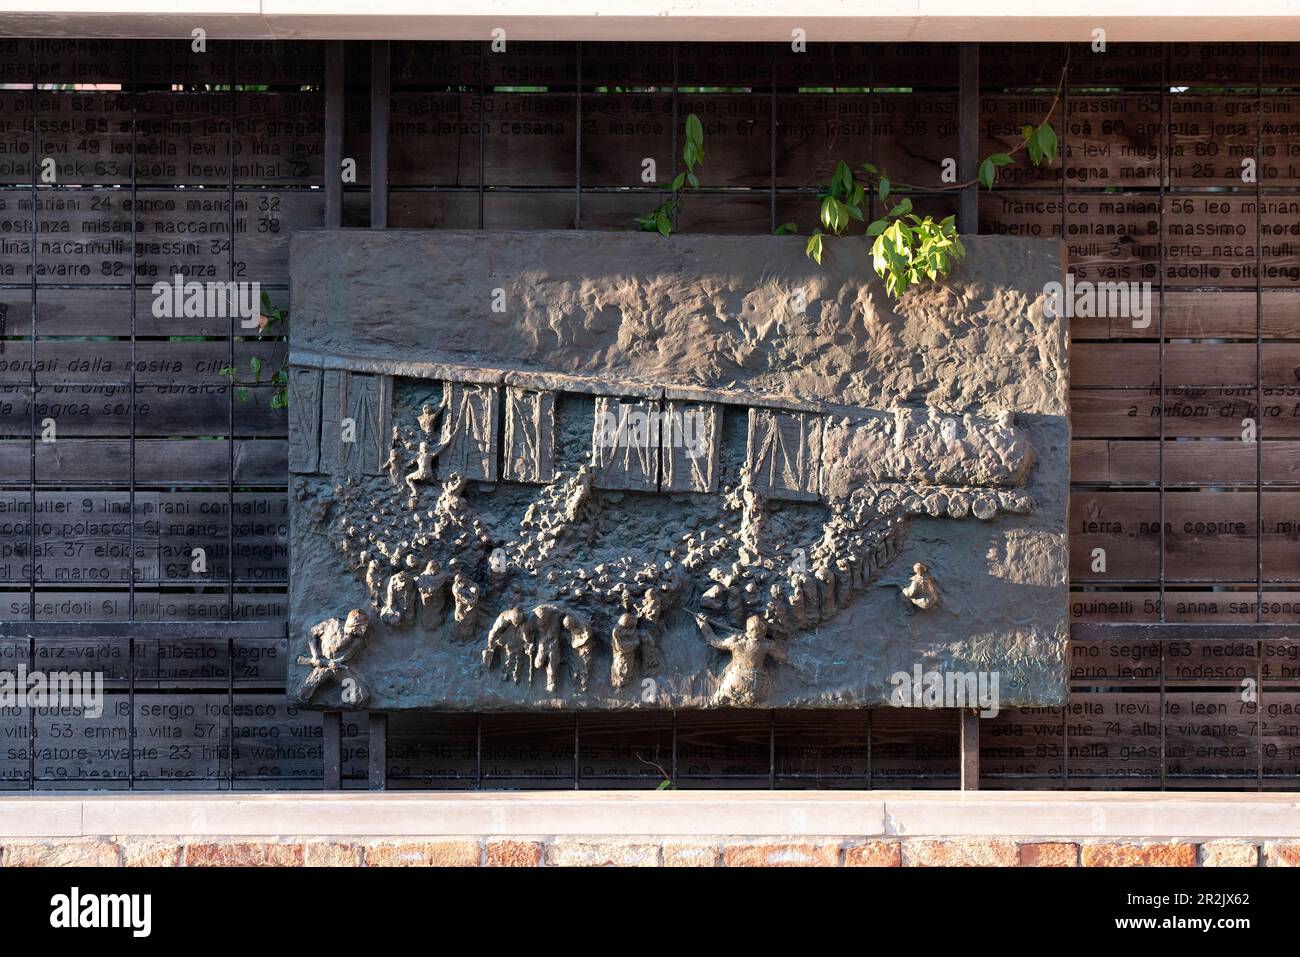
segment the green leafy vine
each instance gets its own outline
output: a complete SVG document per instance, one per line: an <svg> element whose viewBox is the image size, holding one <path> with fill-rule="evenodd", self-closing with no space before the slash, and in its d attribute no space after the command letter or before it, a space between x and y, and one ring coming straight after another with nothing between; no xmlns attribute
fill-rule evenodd
<svg viewBox="0 0 1300 957"><path fill-rule="evenodd" d="M253 337L239 337L243 341L264 341L273 340L285 343L285 348L278 353L265 382L272 387L270 403L272 409L286 409L288 405L288 363L287 344L284 339L287 329L288 311L282 308L273 306L267 293L263 292L261 299L262 308L257 336ZM253 377L251 382L242 379L239 368L229 363L219 370L219 374L234 390L235 398L242 403L251 399L250 387L263 385L263 377L267 372L267 364L257 355L249 358L248 368Z"/></svg>
<svg viewBox="0 0 1300 957"><path fill-rule="evenodd" d="M697 190L701 187L696 171L704 159L702 123L695 113L689 113L685 119L682 158L685 168L675 176L671 183L661 187L669 191L671 195L646 216L637 217L636 221L643 231L657 232L666 237L676 230L684 191L686 187Z"/></svg>
<svg viewBox="0 0 1300 957"><path fill-rule="evenodd" d="M911 199L906 197L888 207L896 187L912 192L934 192L980 186L992 190L1001 168L1017 163L1017 155L1024 152L1033 166L1053 163L1058 157L1059 137L1050 122L1060 100L1068 69L1067 57L1055 95L1044 118L1036 125L1023 125L1020 142L1010 151L991 154L980 162L975 179L945 187L922 187L892 183L886 171L866 162L860 165L861 175L843 160L838 161L829 184L819 190L820 223L805 245L806 256L821 265L826 236L844 236L855 222L864 222L868 196L876 196L889 212L865 225L865 235L872 240L873 271L884 281L887 294L897 300L912 286L946 277L954 266L965 257L965 249L958 235L954 215L938 220L915 213ZM784 236L798 232L797 223L785 223L775 231Z"/></svg>

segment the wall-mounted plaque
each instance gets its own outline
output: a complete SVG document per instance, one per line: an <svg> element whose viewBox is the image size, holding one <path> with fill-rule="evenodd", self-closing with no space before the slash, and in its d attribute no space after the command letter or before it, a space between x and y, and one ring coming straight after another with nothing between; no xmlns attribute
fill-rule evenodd
<svg viewBox="0 0 1300 957"><path fill-rule="evenodd" d="M312 706L377 709L586 709L862 706L934 703L915 688L900 702L897 676L936 675L963 688L996 689L997 707L1060 704L1065 700L1067 452L1067 359L1064 322L1044 312L1046 285L1063 277L1058 244L977 236L949 281L913 289L897 304L884 295L861 239L835 242L819 268L792 237L669 237L625 233L321 231L295 233L292 257L294 320L290 376L292 545L290 694Z"/></svg>

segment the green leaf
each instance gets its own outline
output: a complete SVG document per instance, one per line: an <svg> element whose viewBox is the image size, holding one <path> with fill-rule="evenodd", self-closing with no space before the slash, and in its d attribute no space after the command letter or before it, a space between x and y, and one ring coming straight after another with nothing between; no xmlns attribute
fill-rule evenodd
<svg viewBox="0 0 1300 957"><path fill-rule="evenodd" d="M249 392L247 388L241 387L237 387L235 390L235 398L241 403L249 401Z"/></svg>
<svg viewBox="0 0 1300 957"><path fill-rule="evenodd" d="M701 121L696 114L692 112L687 117L685 123L685 130L687 141L702 145L703 137L703 130Z"/></svg>
<svg viewBox="0 0 1300 957"><path fill-rule="evenodd" d="M250 358L249 364L255 376L260 377L262 371L263 365L261 358L255 356Z"/></svg>
<svg viewBox="0 0 1300 957"><path fill-rule="evenodd" d="M671 234L672 225L670 217L664 212L658 212L655 217L655 222L657 230L662 236L667 237Z"/></svg>
<svg viewBox="0 0 1300 957"><path fill-rule="evenodd" d="M777 227L773 235L792 235L797 233L798 229L797 223L793 222L787 222Z"/></svg>
<svg viewBox="0 0 1300 957"><path fill-rule="evenodd" d="M878 192L878 197L882 203L886 201L890 193L890 182L888 178L882 176L879 183Z"/></svg>
<svg viewBox="0 0 1300 957"><path fill-rule="evenodd" d="M694 172L687 172L687 178L692 188L699 189L700 187L700 183L698 178Z"/></svg>
<svg viewBox="0 0 1300 957"><path fill-rule="evenodd" d="M869 174L873 176L879 175L876 167L870 163L863 163L861 168Z"/></svg>
<svg viewBox="0 0 1300 957"><path fill-rule="evenodd" d="M835 210L837 202L833 196L827 196L822 202L820 210L820 221L825 228L833 230L836 219L836 214Z"/></svg>
<svg viewBox="0 0 1300 957"><path fill-rule="evenodd" d="M832 180L832 190L847 199L851 194L853 186L853 172L846 162L841 160L837 164Z"/></svg>
<svg viewBox="0 0 1300 957"><path fill-rule="evenodd" d="M823 235L819 232L813 234L809 239L806 245L806 255L820 265L822 262L823 245L822 241Z"/></svg>
<svg viewBox="0 0 1300 957"><path fill-rule="evenodd" d="M981 163L978 170L978 177L980 184L991 190L996 176L996 170L993 162L991 158L986 158Z"/></svg>
<svg viewBox="0 0 1300 957"><path fill-rule="evenodd" d="M892 217L899 217L908 215L912 210L912 203L910 198L905 198L892 209L891 209L888 215Z"/></svg>
<svg viewBox="0 0 1300 957"><path fill-rule="evenodd" d="M681 190L686 178L686 173L678 173L672 182L671 186L671 190L675 192Z"/></svg>
<svg viewBox="0 0 1300 957"><path fill-rule="evenodd" d="M1015 162L1013 157L1006 153L996 153L990 155L988 158L994 165L999 167L1009 165Z"/></svg>
<svg viewBox="0 0 1300 957"><path fill-rule="evenodd" d="M1043 157L1050 161L1056 158L1058 144L1056 132L1049 123L1044 122L1036 129L1036 140Z"/></svg>
<svg viewBox="0 0 1300 957"><path fill-rule="evenodd" d="M884 219L878 219L869 224L866 230L866 234L871 237L876 237L885 231L889 224Z"/></svg>

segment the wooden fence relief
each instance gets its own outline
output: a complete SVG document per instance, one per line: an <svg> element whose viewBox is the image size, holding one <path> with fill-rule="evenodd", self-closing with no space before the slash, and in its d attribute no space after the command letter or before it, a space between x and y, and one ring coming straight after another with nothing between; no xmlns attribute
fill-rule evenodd
<svg viewBox="0 0 1300 957"><path fill-rule="evenodd" d="M792 220L806 233L816 224L816 192L840 158L883 166L922 211L946 216L973 202L979 233L1061 238L1079 286L1072 301L1071 700L1066 708L1006 712L980 722L982 786L1004 788L1293 788L1300 784L1300 46L1292 44L1112 44L1105 54L1059 44L811 44L806 52L747 44L514 43L501 55L479 42L389 43L387 76L372 75L372 43L342 44L341 86L329 83L327 43L211 42L203 55L182 41L0 40L0 656L6 668L102 670L107 678L104 715L0 710L2 788L279 789L320 787L325 730L320 714L297 710L284 695L289 469L382 472L390 435L391 379L381 374L299 368L289 379L287 412L268 379L288 350L284 335L260 336L237 315L185 314L183 282L252 283L293 317L286 287L289 233L327 223L338 159L355 161L356 179L341 186L342 225L429 229L625 229L659 203L678 165L684 116L697 113L706 131L700 189L686 195L678 224L684 233L766 234ZM881 709L856 712L398 716L388 726L390 787L650 787L668 773L682 787L953 787L958 777L958 723L951 712ZM554 398L542 390L456 383L447 385L446 462L476 481L508 480L547 482ZM750 417L757 480L773 497L816 497L820 423L805 412L765 410ZM613 488L717 489L717 408L674 401L704 414L700 456L679 456L654 433L624 461L597 462L598 484ZM1009 166L995 189L963 194L940 179L945 159L964 157L961 133L977 123L979 155L1008 148L1049 110L1068 53L1068 78L1053 117L1063 154L1054 167ZM364 787L366 717L343 716L343 777ZM317 395L327 416L354 421L358 441L341 445L293 417ZM371 84L391 86L387 141L371 144ZM1096 308L1097 283L1145 282L1148 295ZM640 400L597 398L616 417ZM644 159L656 161L657 184L643 181Z"/></svg>

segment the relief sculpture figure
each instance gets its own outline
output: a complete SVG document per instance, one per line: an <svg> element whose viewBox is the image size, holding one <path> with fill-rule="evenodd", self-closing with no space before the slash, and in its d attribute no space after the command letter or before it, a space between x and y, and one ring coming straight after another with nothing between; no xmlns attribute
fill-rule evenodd
<svg viewBox="0 0 1300 957"><path fill-rule="evenodd" d="M310 666L311 670L297 691L296 698L303 703L309 702L319 687L327 681L340 682L342 703L352 707L361 707L369 696L368 687L360 673L347 663L361 650L369 624L368 616L361 609L352 609L345 618L331 618L321 622L311 628L308 635L309 655L297 657L298 664Z"/></svg>
<svg viewBox="0 0 1300 957"><path fill-rule="evenodd" d="M789 660L781 642L766 638L767 625L764 619L756 615L750 617L746 623L745 631L718 638L707 619L701 615L695 615L702 636L712 648L730 653L731 659L724 670L721 682L713 697L712 704L750 707L762 704L770 694L771 680L765 668L768 657L784 662Z"/></svg>
<svg viewBox="0 0 1300 957"><path fill-rule="evenodd" d="M526 669L531 669L526 632L527 621L523 612L518 606L502 611L489 631L487 638L487 644L482 653L482 661L485 668L491 669L499 652L501 653L502 680L511 679L518 685Z"/></svg>

